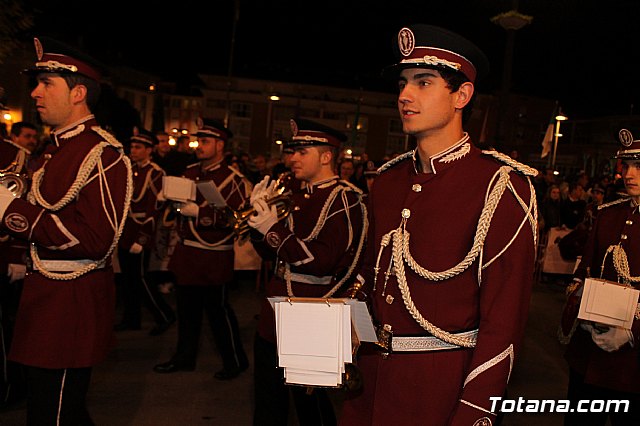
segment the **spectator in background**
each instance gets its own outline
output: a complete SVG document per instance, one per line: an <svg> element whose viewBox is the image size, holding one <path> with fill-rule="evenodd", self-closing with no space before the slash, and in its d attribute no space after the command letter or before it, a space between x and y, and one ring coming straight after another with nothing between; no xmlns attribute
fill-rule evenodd
<svg viewBox="0 0 640 426"><path fill-rule="evenodd" d="M584 219L587 203L583 198L584 190L581 184L577 182L573 182L568 185L569 187L567 199L563 200L561 208L561 214L562 222L568 229L575 229Z"/></svg>
<svg viewBox="0 0 640 426"><path fill-rule="evenodd" d="M589 229L591 229L597 215L598 211L598 207L604 203L605 190L600 184L596 183L591 190L591 197L589 202L586 207L585 214L585 222Z"/></svg>
<svg viewBox="0 0 640 426"><path fill-rule="evenodd" d="M32 154L38 145L38 128L34 124L22 121L14 123L11 127L10 138L12 142L24 148Z"/></svg>
<svg viewBox="0 0 640 426"><path fill-rule="evenodd" d="M168 176L182 176L186 167L198 161L189 145L191 140L190 135L181 135L177 137L175 146L169 150L165 147L169 146L169 136L164 136L160 133L162 147L155 150L153 158L158 160L161 167Z"/></svg>
<svg viewBox="0 0 640 426"><path fill-rule="evenodd" d="M170 155L172 148L169 142L170 138L169 134L163 130L155 131L155 137L158 142L155 146L152 153L152 161L155 163L166 172L167 168L171 169L170 160Z"/></svg>
<svg viewBox="0 0 640 426"><path fill-rule="evenodd" d="M562 204L560 189L557 185L554 184L549 187L546 194L541 203L540 208L540 214L543 224L542 231L545 232L552 228L561 226L562 224L561 208Z"/></svg>

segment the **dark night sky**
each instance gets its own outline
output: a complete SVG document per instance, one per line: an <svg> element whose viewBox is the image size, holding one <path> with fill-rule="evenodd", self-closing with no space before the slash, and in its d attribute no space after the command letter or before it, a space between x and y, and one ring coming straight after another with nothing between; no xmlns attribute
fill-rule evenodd
<svg viewBox="0 0 640 426"><path fill-rule="evenodd" d="M381 69L392 62L391 42L400 27L414 21L444 26L471 39L485 51L492 65L491 75L477 85L480 92L493 93L500 88L507 31L490 21L491 17L514 8L511 0L401 0L322 0L316 3L303 0L240 0L240 16L236 34L233 74L239 76L378 90L385 89L378 76ZM613 114L629 114L632 104L640 112L640 88L636 64L640 63L640 0L519 0L518 11L534 17L532 23L517 32L512 75L512 92L558 100L567 114L576 119ZM233 1L179 0L166 7L159 3L115 0L107 1L94 0L89 11L86 1L70 0L60 2L24 0L31 10L37 11L35 34L47 34L72 43L81 39L87 51L105 62L119 62L161 75L201 72L227 75L233 18Z"/></svg>

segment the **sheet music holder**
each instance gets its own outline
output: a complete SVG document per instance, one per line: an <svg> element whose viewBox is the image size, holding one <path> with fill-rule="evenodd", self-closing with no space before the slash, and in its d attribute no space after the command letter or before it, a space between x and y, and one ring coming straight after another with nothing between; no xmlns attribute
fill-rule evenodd
<svg viewBox="0 0 640 426"><path fill-rule="evenodd" d="M226 201L218 189L215 183L211 180L207 180L205 181L201 181L196 184L198 191L202 194L209 204L213 205L218 208L223 208L227 206Z"/></svg>
<svg viewBox="0 0 640 426"><path fill-rule="evenodd" d="M163 176L162 183L162 191L165 198L169 200L181 202L192 201L196 200L196 189L195 182L188 178L173 176Z"/></svg>
<svg viewBox="0 0 640 426"><path fill-rule="evenodd" d="M608 325L621 327L627 329L631 328L636 310L640 292L632 287L601 279L586 278L579 311L578 318Z"/></svg>
<svg viewBox="0 0 640 426"><path fill-rule="evenodd" d="M269 299L275 311L279 366L283 368L286 383L311 386L336 387L341 385L346 363L351 363L355 345L362 341L378 341L365 303L357 300L347 299L295 298L273 297Z"/></svg>

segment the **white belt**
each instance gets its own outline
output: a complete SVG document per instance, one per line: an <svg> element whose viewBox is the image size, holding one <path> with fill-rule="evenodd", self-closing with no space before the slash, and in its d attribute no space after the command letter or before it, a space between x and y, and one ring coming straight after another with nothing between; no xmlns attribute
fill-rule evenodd
<svg viewBox="0 0 640 426"><path fill-rule="evenodd" d="M417 337L409 337L393 336L391 341L392 345L392 352L432 351L458 348L461 346L445 342L433 336ZM478 329L459 333L453 333L454 336L473 339L474 343L477 338Z"/></svg>
<svg viewBox="0 0 640 426"><path fill-rule="evenodd" d="M332 283L333 276L318 276L291 272L290 274L291 280L300 283L316 285L326 285ZM278 271L277 275L284 279L283 271Z"/></svg>
<svg viewBox="0 0 640 426"><path fill-rule="evenodd" d="M189 240L183 240L183 245L212 251L226 251L233 250L234 247L233 244L229 245L223 245L211 246L205 245L197 241Z"/></svg>
<svg viewBox="0 0 640 426"><path fill-rule="evenodd" d="M77 271L85 267L90 264L97 262L90 259L78 259L76 260L41 260L41 264L44 270L54 272L70 272ZM98 268L104 268L105 266L104 262L98 265ZM37 270L37 268L34 264L34 269Z"/></svg>

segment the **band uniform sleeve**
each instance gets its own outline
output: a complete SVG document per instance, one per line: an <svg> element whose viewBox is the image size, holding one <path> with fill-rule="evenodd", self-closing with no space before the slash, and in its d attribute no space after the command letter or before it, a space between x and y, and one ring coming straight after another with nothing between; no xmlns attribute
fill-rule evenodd
<svg viewBox="0 0 640 426"><path fill-rule="evenodd" d="M532 227L525 218L525 212L511 192L505 191L496 211L485 243L484 254L485 264L499 254L505 246L509 245L505 251L483 270L480 288L480 314L477 341L466 376L462 394L452 418L451 425L470 425L484 417L495 418L489 411L491 404L490 397L503 397L513 368L513 364L519 354L526 324L533 281L535 250ZM526 179L512 174L511 180L520 196L527 203L536 194L531 194ZM521 229L517 230L524 219L524 224ZM511 238L517 233L515 239L510 243Z"/></svg>

